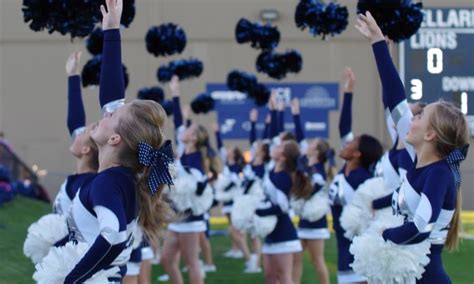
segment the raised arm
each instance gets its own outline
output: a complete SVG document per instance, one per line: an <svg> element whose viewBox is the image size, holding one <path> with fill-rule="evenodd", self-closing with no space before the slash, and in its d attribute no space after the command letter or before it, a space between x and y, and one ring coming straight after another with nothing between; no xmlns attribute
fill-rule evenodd
<svg viewBox="0 0 474 284"><path fill-rule="evenodd" d="M250 112L250 128L249 141L251 146L255 143L257 139L256 134L256 125L258 117L258 113L257 109L253 108Z"/></svg>
<svg viewBox="0 0 474 284"><path fill-rule="evenodd" d="M278 119L277 102L276 98L277 94L273 89L272 92L269 105L271 118L270 127L270 137L268 138L272 139L277 136L278 136Z"/></svg>
<svg viewBox="0 0 474 284"><path fill-rule="evenodd" d="M301 143L305 138L304 131L301 124L300 115L300 106L299 99L297 98L293 98L291 102L291 110L295 127L295 135L298 142L299 143Z"/></svg>
<svg viewBox="0 0 474 284"><path fill-rule="evenodd" d="M278 134L279 134L285 131L284 127L285 119L285 102L281 100L279 101L278 102L277 108L278 112Z"/></svg>
<svg viewBox="0 0 474 284"><path fill-rule="evenodd" d="M353 140L352 125L352 104L353 90L355 82L355 78L354 74L351 69L347 67L344 71L344 95L339 124L339 129L341 141L343 145Z"/></svg>
<svg viewBox="0 0 474 284"><path fill-rule="evenodd" d="M262 140L266 140L270 138L271 119L271 115L272 114L268 113L265 118L265 126L262 135Z"/></svg>
<svg viewBox="0 0 474 284"><path fill-rule="evenodd" d="M360 14L357 21L356 28L367 38L371 41L374 54L377 66L383 89L383 100L391 113L392 118L397 128L398 136L404 142L410 126L412 116L406 97L403 84L395 67L391 58L387 44L383 35L375 20L368 11L365 15ZM406 149L413 161L415 158L415 152L412 146L406 143Z"/></svg>
<svg viewBox="0 0 474 284"><path fill-rule="evenodd" d="M125 88L121 54L121 39L119 27L120 27L120 16L117 19L117 15L121 15L123 7L122 4L122 0L107 0L107 11L104 6L101 6L101 11L103 16L102 27L104 38L101 70L100 77L100 81L99 98L101 107L103 113L111 113L124 104L125 100Z"/></svg>
<svg viewBox="0 0 474 284"><path fill-rule="evenodd" d="M173 101L173 116L175 128L176 129L183 125L183 118L180 101L180 95L179 80L178 76L174 75L172 78L171 82L169 83L169 87L172 95Z"/></svg>
<svg viewBox="0 0 474 284"><path fill-rule="evenodd" d="M81 55L81 51L75 51L70 55L68 59L65 67L68 78L68 93L67 124L70 135L72 139L84 131L86 123L86 119L83 101L82 98L80 82L81 80L79 73L79 64Z"/></svg>
<svg viewBox="0 0 474 284"><path fill-rule="evenodd" d="M225 147L223 142L222 137L218 123L214 123L212 128L215 134L216 140L217 149L218 149L220 157L224 164L226 161L227 155L227 151Z"/></svg>

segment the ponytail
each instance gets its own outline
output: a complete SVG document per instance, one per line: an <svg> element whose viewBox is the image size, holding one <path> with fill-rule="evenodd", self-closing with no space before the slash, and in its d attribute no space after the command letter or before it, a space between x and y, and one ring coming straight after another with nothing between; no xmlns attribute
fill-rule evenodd
<svg viewBox="0 0 474 284"><path fill-rule="evenodd" d="M454 251L458 249L459 241L459 236L462 229L461 218L460 214L462 205L462 197L461 190L457 190L456 205L454 215L451 221L446 242L446 246L449 251Z"/></svg>
<svg viewBox="0 0 474 284"><path fill-rule="evenodd" d="M302 171L300 170L296 170L292 175L293 185L290 192L295 198L300 199L308 199L311 197L313 190L309 177Z"/></svg>

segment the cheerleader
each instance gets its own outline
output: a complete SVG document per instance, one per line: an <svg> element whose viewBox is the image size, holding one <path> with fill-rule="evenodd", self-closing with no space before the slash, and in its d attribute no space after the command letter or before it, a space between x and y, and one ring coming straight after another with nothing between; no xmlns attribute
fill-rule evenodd
<svg viewBox="0 0 474 284"><path fill-rule="evenodd" d="M308 250L310 254L310 258L314 268L318 275L319 283L329 283L329 275L324 256L324 241L330 238L330 234L328 229L326 213L319 220L311 221L300 216L297 232L298 236L302 243L303 250ZM312 198L318 193L324 190L328 178L326 172L325 165L332 150L327 142L321 139L315 139L307 146L305 159L306 158L309 166L307 172L311 179L312 191L297 191L292 193L296 200L301 200L302 208L306 201ZM292 112L294 119L296 136L299 143L305 140L299 117L300 113L299 100L296 98L292 100ZM300 283L303 269L303 251L294 255L293 270L293 283Z"/></svg>
<svg viewBox="0 0 474 284"><path fill-rule="evenodd" d="M401 245L417 243L427 239L431 242L430 261L418 283L452 283L443 267L441 254L445 244L450 250L457 246L460 223L461 196L460 192L461 178L459 164L466 158L468 146L468 128L466 120L461 111L448 102L438 102L427 105L421 114L414 116L410 111L406 98L403 85L389 54L388 49L381 31L371 14L367 11L366 15L359 15L356 27L361 33L371 41L379 73L384 91L384 101L389 109L398 131L399 139L406 141L405 148L413 162L413 166L409 170L400 187L393 195L392 203L395 214L404 216L406 222L401 226L385 230L382 235L385 240Z"/></svg>
<svg viewBox="0 0 474 284"><path fill-rule="evenodd" d="M81 91L80 82L79 67L81 52L77 51L70 55L65 66L68 77L68 104L67 125L71 137L72 143L69 150L76 159L76 173L67 177L65 181L62 185L54 202L53 208L53 212L57 214L63 215L67 214L77 191L81 186L92 181L97 172L98 166L98 151L97 146L92 140L90 136L90 132L94 125L85 126L85 114Z"/></svg>
<svg viewBox="0 0 474 284"><path fill-rule="evenodd" d="M296 230L289 215L289 201L290 191L294 191L297 188L304 188L304 190L311 190L310 182L303 172L305 169L297 169L297 164L300 154L298 144L293 141L285 141L274 148L271 154L272 158L275 162L275 166L264 178L263 184L266 198L267 197L266 208L260 208L255 213L260 216L266 216L273 215L277 216L277 223L275 228L265 239L262 250L264 257L264 273L266 283L293 283L292 279L293 259L294 254L302 251L302 247L297 235Z"/></svg>
<svg viewBox="0 0 474 284"><path fill-rule="evenodd" d="M389 131L392 143L392 148L381 158L381 168L384 181L385 189L388 193L385 197L377 199L372 202L372 211L386 208L391 206L392 194L396 190L401 186L402 181L406 175L407 171L412 167L412 162L405 148L405 142L398 138L396 128L388 108L385 109L387 123L388 131ZM426 104L419 102L415 103L409 104L411 112L415 116L421 114Z"/></svg>
<svg viewBox="0 0 474 284"><path fill-rule="evenodd" d="M230 225L229 230L232 243L232 248L224 254L225 257L234 258L244 258L247 262L251 256L246 241L246 236L232 225L231 220L231 213L234 197L240 193L238 191L242 182L241 178L243 169L245 166L245 159L240 149L236 147L230 147L228 149L224 146L217 123L214 127L217 145L220 153L220 157L224 164L223 170L221 174L232 182L225 189L227 193L233 195L230 200L224 202L223 205L222 211L227 217ZM233 190L233 193L228 192Z"/></svg>
<svg viewBox="0 0 474 284"><path fill-rule="evenodd" d="M203 126L192 123L188 128L184 128L180 104L179 78L175 75L170 83L170 87L173 97L173 107L175 128L177 132L177 141L180 154L179 160L183 167L192 174L197 181L197 188L195 193L190 193L201 197L204 191L210 189L207 184L208 182L207 173L218 172L218 165L215 155L209 145L209 138L207 130ZM203 283L203 276L201 271L198 257L199 251L199 235L206 231L206 223L203 214L196 215L188 209L188 212L179 212L188 215L183 221L171 223L168 227L167 235L163 245L163 249L161 257L161 261L172 283L183 283L182 276L179 270L179 256L183 257L189 272L189 279L191 283Z"/></svg>
<svg viewBox="0 0 474 284"><path fill-rule="evenodd" d="M167 216L167 208L161 200L162 184L172 184L172 179L167 167L173 158L169 142L164 143L163 129L166 118L165 111L155 102L134 101L124 105L124 84L121 57L120 21L123 4L121 0L106 0L107 9L101 5L103 19L102 28L104 32L103 59L100 78L100 103L106 113L95 128L89 133L99 148L99 172L91 183L80 188L74 199L67 218L71 241L85 242L91 246L66 278L64 283L82 283L102 269L115 274L108 280L119 283L127 270L125 265L130 257L132 243L134 239L133 233L137 224L137 216L144 233L151 239L157 239L158 230ZM113 113L108 112L121 104Z"/></svg>
<svg viewBox="0 0 474 284"><path fill-rule="evenodd" d="M344 206L351 202L351 199L354 193L363 182L372 177L371 171L375 164L381 157L383 153L383 148L379 141L373 137L365 134L355 137L352 132L352 95L355 79L353 72L350 68L346 68L344 75L344 98L339 125L340 136L342 141L343 147L339 155L345 162L344 166L336 176L330 186L329 194L333 219L333 226L336 236L338 255L338 283L354 283L366 281L365 277L355 274L350 265L354 260L349 251L351 241L344 236L344 230L340 223L340 219Z"/></svg>

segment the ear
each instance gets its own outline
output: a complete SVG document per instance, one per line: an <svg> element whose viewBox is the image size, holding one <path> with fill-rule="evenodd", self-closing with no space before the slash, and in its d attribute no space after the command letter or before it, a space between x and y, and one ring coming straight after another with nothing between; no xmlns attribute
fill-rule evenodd
<svg viewBox="0 0 474 284"><path fill-rule="evenodd" d="M91 147L89 146L83 146L81 149L81 155L88 155L91 151Z"/></svg>
<svg viewBox="0 0 474 284"><path fill-rule="evenodd" d="M354 151L353 156L356 158L360 158L362 154L361 153L359 150L355 150L357 151Z"/></svg>
<svg viewBox="0 0 474 284"><path fill-rule="evenodd" d="M436 134L434 130L431 129L427 131L424 136L424 140L427 142L431 142L435 140L436 136Z"/></svg>
<svg viewBox="0 0 474 284"><path fill-rule="evenodd" d="M110 136L107 142L109 145L113 146L117 146L121 141L121 136L118 134L112 134L114 135Z"/></svg>

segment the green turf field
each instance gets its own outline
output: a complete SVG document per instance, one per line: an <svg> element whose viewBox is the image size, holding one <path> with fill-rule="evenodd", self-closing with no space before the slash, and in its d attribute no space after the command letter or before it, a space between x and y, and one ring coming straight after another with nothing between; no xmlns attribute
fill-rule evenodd
<svg viewBox="0 0 474 284"><path fill-rule="evenodd" d="M29 259L23 256L22 248L27 228L30 224L41 216L50 212L51 205L20 197L0 209L0 283L33 283L32 276L34 268ZM243 269L243 260L226 259L220 256L229 248L228 238L221 236L212 237L213 252L218 272L207 274L206 283L263 283L263 274L248 275L240 273ZM461 245L459 251L455 253L444 253L444 264L453 282L457 284L474 284L474 240L464 240ZM326 251L326 257L331 275L331 282L335 284L336 260L335 242L334 238L327 242ZM316 277L306 257L302 283L317 283ZM155 278L161 274L163 269L155 265L153 273L154 283L158 283ZM472 232L473 225L468 225L466 230Z"/></svg>

